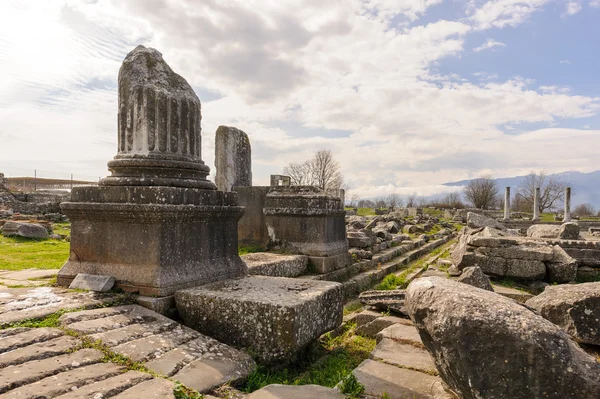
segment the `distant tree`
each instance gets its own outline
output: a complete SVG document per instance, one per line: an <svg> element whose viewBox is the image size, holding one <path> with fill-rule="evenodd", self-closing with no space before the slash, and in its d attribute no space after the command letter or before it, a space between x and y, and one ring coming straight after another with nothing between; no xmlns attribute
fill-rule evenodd
<svg viewBox="0 0 600 399"><path fill-rule="evenodd" d="M353 191L350 194L349 198L350 198L349 206L352 207L357 207L360 200L360 198L359 194Z"/></svg>
<svg viewBox="0 0 600 399"><path fill-rule="evenodd" d="M517 190L517 196L522 198L528 206L530 212L532 212L534 201L534 195L536 188L540 188L539 212L542 213L547 210L552 209L563 202L565 190L568 184L548 175L546 171L541 171L537 172L532 171L523 181Z"/></svg>
<svg viewBox="0 0 600 399"><path fill-rule="evenodd" d="M416 202L417 198L416 194L414 193L407 197L406 207L408 208L412 208L417 206Z"/></svg>
<svg viewBox="0 0 600 399"><path fill-rule="evenodd" d="M443 207L451 208L452 209L456 208L457 209L464 208L464 204L461 200L459 193L453 192L452 193L448 193L442 200Z"/></svg>
<svg viewBox="0 0 600 399"><path fill-rule="evenodd" d="M375 204L376 208L386 208L386 202L385 198L381 197L379 197L375 200Z"/></svg>
<svg viewBox="0 0 600 399"><path fill-rule="evenodd" d="M387 207L391 209L392 211L396 209L397 207L401 207L402 205L402 200L398 194L394 193L391 193L386 199Z"/></svg>
<svg viewBox="0 0 600 399"><path fill-rule="evenodd" d="M337 195L339 190L343 187L343 178L339 164L334 158L331 150L318 150L312 158L302 163L291 163L283 168L283 174L290 176L292 185L310 185L315 186L333 195Z"/></svg>
<svg viewBox="0 0 600 399"><path fill-rule="evenodd" d="M367 200L359 200L358 203L358 207L361 208L373 208L375 207L375 203L371 200L365 199Z"/></svg>
<svg viewBox="0 0 600 399"><path fill-rule="evenodd" d="M470 181L464 189L464 195L468 203L474 207L480 209L489 209L495 206L498 202L498 189L494 181L491 176L487 175Z"/></svg>
<svg viewBox="0 0 600 399"><path fill-rule="evenodd" d="M595 212L595 211L594 207L590 204L586 203L585 204L581 204L576 207L575 208L572 213L577 216L579 217L594 216Z"/></svg>

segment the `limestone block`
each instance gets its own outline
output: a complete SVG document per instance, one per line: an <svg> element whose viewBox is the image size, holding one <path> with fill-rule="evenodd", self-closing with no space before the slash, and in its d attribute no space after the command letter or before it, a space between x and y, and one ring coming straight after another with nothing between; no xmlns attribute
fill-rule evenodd
<svg viewBox="0 0 600 399"><path fill-rule="evenodd" d="M2 232L4 236L18 236L26 238L39 239L43 239L48 238L48 232L46 228L39 224L35 223L25 223L10 221L8 221L2 225Z"/></svg>
<svg viewBox="0 0 600 399"><path fill-rule="evenodd" d="M343 293L342 285L334 282L255 276L250 276L242 279L228 280L176 292L175 297L178 310L186 325L214 338L237 347L248 348L265 362L281 361L292 358L301 349L324 333L337 327L342 322Z"/></svg>
<svg viewBox="0 0 600 399"><path fill-rule="evenodd" d="M115 278L111 276L103 275L95 275L82 273L78 273L69 286L70 289L80 289L99 292L107 292L111 290L115 283Z"/></svg>
<svg viewBox="0 0 600 399"><path fill-rule="evenodd" d="M308 262L308 257L304 255L285 255L263 252L258 253L252 253L241 256L248 268L248 274L253 275L257 275L277 277L296 277L305 273Z"/></svg>

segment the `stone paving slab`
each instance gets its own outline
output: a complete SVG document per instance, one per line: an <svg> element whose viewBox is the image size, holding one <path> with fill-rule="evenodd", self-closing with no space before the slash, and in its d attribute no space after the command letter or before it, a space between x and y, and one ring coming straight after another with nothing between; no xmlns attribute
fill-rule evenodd
<svg viewBox="0 0 600 399"><path fill-rule="evenodd" d="M416 327L408 325L398 323L390 326L384 329L377 334L376 337L377 343L384 339L390 339L400 343L411 344L421 348L424 348L422 341Z"/></svg>
<svg viewBox="0 0 600 399"><path fill-rule="evenodd" d="M170 377L180 381L188 387L204 392L228 382L245 378L256 366L253 360L246 354L179 324L157 313L138 305L127 305L116 307L90 310L65 314L59 319L62 326L88 335L93 340L99 339L116 353L129 357L136 361L146 362L145 366L156 373Z"/></svg>
<svg viewBox="0 0 600 399"><path fill-rule="evenodd" d="M128 371L128 372L116 375L107 379L89 384L57 397L61 399L77 399L100 398L111 397L152 378L150 374L137 371Z"/></svg>
<svg viewBox="0 0 600 399"><path fill-rule="evenodd" d="M162 379L151 379L153 380L146 381L126 390L112 398L119 399L174 399L175 397L173 391L174 387L174 383L168 380Z"/></svg>
<svg viewBox="0 0 600 399"><path fill-rule="evenodd" d="M0 278L3 279L26 281L30 279L34 279L51 278L58 274L59 269L49 269L45 270L39 269L27 269L23 270L15 271L0 270Z"/></svg>
<svg viewBox="0 0 600 399"><path fill-rule="evenodd" d="M74 349L81 344L80 340L70 336L62 336L46 341L37 343L24 347L19 348L2 354L0 357L0 369L12 365L23 363L34 360L42 359L66 353Z"/></svg>
<svg viewBox="0 0 600 399"><path fill-rule="evenodd" d="M378 343L376 347L371 353L369 358L375 360L380 360L386 363L393 365L425 372L431 374L437 374L436 368L433 359L427 350L408 344L402 344L388 338L384 338Z"/></svg>
<svg viewBox="0 0 600 399"><path fill-rule="evenodd" d="M344 399L346 396L338 391L338 390L317 385L312 385L292 386L288 385L272 384L258 390L249 395L248 399L320 399Z"/></svg>
<svg viewBox="0 0 600 399"><path fill-rule="evenodd" d="M113 363L98 363L77 368L48 377L27 385L16 388L0 396L3 399L37 399L41 397L55 397L69 392L82 386L114 376L123 372L124 368Z"/></svg>
<svg viewBox="0 0 600 399"><path fill-rule="evenodd" d="M14 288L0 287L0 326L6 326L12 323L29 319L43 318L58 311L68 309L87 308L96 307L106 303L110 302L114 299L107 295L85 292L76 292L65 289L52 287L18 288Z"/></svg>
<svg viewBox="0 0 600 399"><path fill-rule="evenodd" d="M12 350L39 342L44 341L61 336L64 333L60 330L55 328L16 328L14 329L9 329L0 331L0 353Z"/></svg>
<svg viewBox="0 0 600 399"><path fill-rule="evenodd" d="M360 383L365 387L364 395L370 395L380 397L386 394L388 399L454 399L454 396L445 392L443 388L441 379L427 374L391 365L382 362L366 359L352 372Z"/></svg>
<svg viewBox="0 0 600 399"><path fill-rule="evenodd" d="M27 384L32 383L43 378L65 371L82 366L99 362L104 356L102 352L92 349L83 349L76 352L40 360L35 360L17 365L7 367L0 370L0 394L12 389Z"/></svg>

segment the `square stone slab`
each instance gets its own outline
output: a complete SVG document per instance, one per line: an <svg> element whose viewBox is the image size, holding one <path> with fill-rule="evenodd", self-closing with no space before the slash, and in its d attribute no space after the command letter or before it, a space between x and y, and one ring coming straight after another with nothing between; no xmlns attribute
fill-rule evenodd
<svg viewBox="0 0 600 399"><path fill-rule="evenodd" d="M99 292L107 292L111 290L115 283L115 278L111 276L105 275L95 275L82 273L78 273L69 286L70 289L81 289Z"/></svg>
<svg viewBox="0 0 600 399"><path fill-rule="evenodd" d="M177 308L186 325L214 338L237 347L248 348L265 362L275 362L293 358L297 352L322 334L335 328L342 322L343 312L343 294L342 285L334 282L259 276L250 276L242 279L228 280L176 292L175 296Z"/></svg>
<svg viewBox="0 0 600 399"><path fill-rule="evenodd" d="M241 258L246 264L248 268L248 274L277 277L296 277L305 273L308 263L308 257L305 255L285 255L263 252L242 255Z"/></svg>

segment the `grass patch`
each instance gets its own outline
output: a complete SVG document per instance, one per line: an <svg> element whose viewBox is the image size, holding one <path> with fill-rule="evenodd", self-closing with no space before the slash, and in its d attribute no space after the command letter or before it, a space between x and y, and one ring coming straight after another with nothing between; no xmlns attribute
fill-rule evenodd
<svg viewBox="0 0 600 399"><path fill-rule="evenodd" d="M355 312L359 310L362 310L364 306L363 305L360 301L356 300L349 303L344 307L343 312L344 316L351 313Z"/></svg>
<svg viewBox="0 0 600 399"><path fill-rule="evenodd" d="M266 250L265 249L259 246L253 245L243 245L238 247L238 253L239 255L243 255L251 253L263 252Z"/></svg>
<svg viewBox="0 0 600 399"><path fill-rule="evenodd" d="M598 274L594 276L582 276L578 273L576 277L576 282L579 283L596 282L600 282L600 274Z"/></svg>
<svg viewBox="0 0 600 399"><path fill-rule="evenodd" d="M57 269L63 266L69 255L70 243L66 241L56 240L34 240L21 237L5 237L0 235L0 270L10 270L14 271L34 268L39 269Z"/></svg>
<svg viewBox="0 0 600 399"><path fill-rule="evenodd" d="M247 379L241 390L245 392L252 392L270 384L298 385L315 384L329 387L333 387L341 381L368 356L375 347L376 343L374 339L366 338L354 335L354 324L347 324L344 333L336 337L326 334L320 339L318 348L312 356L293 366L280 370L272 370L260 365Z"/></svg>
<svg viewBox="0 0 600 399"><path fill-rule="evenodd" d="M363 385L359 382L353 374L348 374L342 381L340 385L340 391L345 394L346 394L348 398L356 398L363 393L365 389Z"/></svg>
<svg viewBox="0 0 600 399"><path fill-rule="evenodd" d="M406 277L401 275L405 274L397 275L392 273L386 276L381 283L376 286L376 290L393 290L406 284Z"/></svg>
<svg viewBox="0 0 600 399"><path fill-rule="evenodd" d="M84 308L76 308L72 309L62 309L56 312L46 316L42 318L24 320L3 325L0 326L0 330L4 329L21 327L30 328L37 328L50 327L55 328L60 327L59 319L63 314L85 310Z"/></svg>
<svg viewBox="0 0 600 399"><path fill-rule="evenodd" d="M423 208L423 213L434 217L440 219L438 218L443 218L444 214L444 211L442 210L437 209L433 208Z"/></svg>

